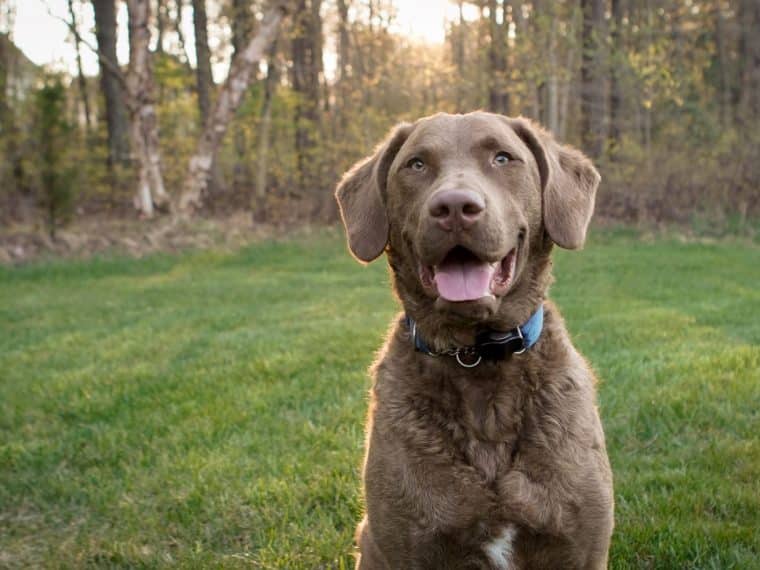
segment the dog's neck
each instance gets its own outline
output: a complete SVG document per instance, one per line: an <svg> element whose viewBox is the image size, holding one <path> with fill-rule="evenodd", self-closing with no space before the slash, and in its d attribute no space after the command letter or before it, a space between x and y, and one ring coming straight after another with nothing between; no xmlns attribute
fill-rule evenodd
<svg viewBox="0 0 760 570"><path fill-rule="evenodd" d="M531 348L538 340L543 328L544 308L542 304L525 323L509 330L491 330L487 329L480 332L472 343L455 345L443 351L432 350L417 329L416 323L410 316L405 316L404 323L409 333L411 342L416 351L432 357L444 356L453 358L459 365L465 368L474 368L484 361L499 361L507 358L514 354L521 354Z"/></svg>

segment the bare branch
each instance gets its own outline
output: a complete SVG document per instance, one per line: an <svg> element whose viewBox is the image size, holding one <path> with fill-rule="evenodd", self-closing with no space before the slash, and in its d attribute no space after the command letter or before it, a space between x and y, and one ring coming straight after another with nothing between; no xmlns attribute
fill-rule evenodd
<svg viewBox="0 0 760 570"><path fill-rule="evenodd" d="M119 82L128 94L127 101L128 106L132 95L126 76L120 68L117 62L112 61L108 58L102 55L98 49L82 37L77 28L73 23L64 18L53 13L48 3L44 0L38 0L45 8L49 16L64 23L72 33L77 41L84 45L96 55L101 66L105 67L116 76Z"/></svg>

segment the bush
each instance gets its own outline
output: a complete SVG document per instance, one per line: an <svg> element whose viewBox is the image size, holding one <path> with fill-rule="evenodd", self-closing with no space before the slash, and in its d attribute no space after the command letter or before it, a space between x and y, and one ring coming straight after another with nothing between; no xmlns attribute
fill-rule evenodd
<svg viewBox="0 0 760 570"><path fill-rule="evenodd" d="M51 239L55 240L57 227L70 214L74 196L74 170L68 158L70 139L73 135L73 129L66 117L65 109L66 103L66 90L58 77L51 77L34 93L34 131L39 162L40 204L46 212L47 229Z"/></svg>

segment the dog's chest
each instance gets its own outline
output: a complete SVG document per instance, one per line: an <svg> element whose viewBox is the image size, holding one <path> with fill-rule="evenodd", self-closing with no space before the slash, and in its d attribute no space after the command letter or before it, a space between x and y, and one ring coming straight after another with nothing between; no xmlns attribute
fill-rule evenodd
<svg viewBox="0 0 760 570"><path fill-rule="evenodd" d="M511 570L514 568L513 559L517 529L516 525L506 525L490 540L484 544L483 550L494 570Z"/></svg>
<svg viewBox="0 0 760 570"><path fill-rule="evenodd" d="M512 393L483 387L462 392L458 418L458 436L455 440L468 463L477 469L489 483L494 481L500 473L506 472L510 468L519 433L521 421L521 399Z"/></svg>

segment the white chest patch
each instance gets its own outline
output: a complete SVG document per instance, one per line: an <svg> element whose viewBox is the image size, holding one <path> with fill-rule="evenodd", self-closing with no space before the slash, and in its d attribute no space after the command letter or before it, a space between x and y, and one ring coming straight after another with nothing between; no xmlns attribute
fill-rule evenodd
<svg viewBox="0 0 760 570"><path fill-rule="evenodd" d="M503 528L497 536L485 544L483 548L492 565L495 570L509 570L513 569L512 560L514 539L517 533L517 527L510 525Z"/></svg>

